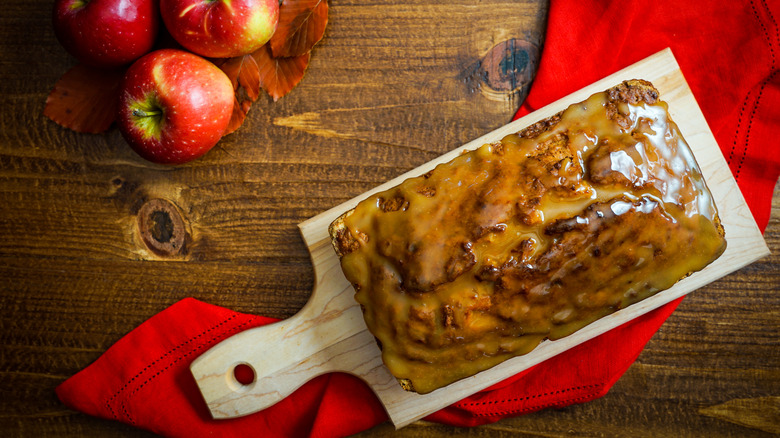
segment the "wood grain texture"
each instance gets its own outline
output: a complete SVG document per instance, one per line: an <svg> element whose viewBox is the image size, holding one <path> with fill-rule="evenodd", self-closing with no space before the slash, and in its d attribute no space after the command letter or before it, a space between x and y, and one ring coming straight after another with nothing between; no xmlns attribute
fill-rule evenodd
<svg viewBox="0 0 780 438"><path fill-rule="evenodd" d="M10 0L0 15L0 242L0 435L6 437L53 436L61 437L150 436L144 431L72 412L59 403L53 391L58 384L99 357L110 345L149 317L188 295L239 311L283 318L298 312L310 295L314 275L308 253L295 225L509 121L527 89L522 80L504 87L486 85L482 60L498 45L513 39L540 47L545 6L533 1L330 1L330 23L301 84L276 104L263 96L252 108L243 127L197 163L174 168L150 165L134 155L114 129L103 135L81 135L65 130L41 116L45 99L55 80L75 62L59 47L51 29L51 1ZM780 213L776 207L765 236L773 255L688 296L609 395L592 403L536 413L467 431L418 421L393 436L768 436L760 421L733 421L740 416L727 402L750 399L772 414L771 397L780 394L780 361L777 338L780 279ZM181 212L193 239L186 253L165 259L146 248L137 228L137 213L147 201L158 198L172 202ZM386 436L393 427L383 424L363 436ZM528 53L529 64L537 62L538 54ZM776 425L778 414L767 420Z"/></svg>

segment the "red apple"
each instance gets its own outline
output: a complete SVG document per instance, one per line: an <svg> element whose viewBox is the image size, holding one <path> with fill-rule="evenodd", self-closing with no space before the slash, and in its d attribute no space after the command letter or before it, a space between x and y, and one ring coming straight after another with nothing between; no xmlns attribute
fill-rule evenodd
<svg viewBox="0 0 780 438"><path fill-rule="evenodd" d="M231 118L235 96L231 82L222 70L203 58L185 51L173 49L162 49L148 54L136 61L127 71L120 87L118 123L119 130L132 148L146 160L164 164L179 164L198 158L208 151L218 142L225 131Z"/></svg>
<svg viewBox="0 0 780 438"><path fill-rule="evenodd" d="M154 45L159 26L159 10L157 0L55 0L53 19L55 35L66 50L83 63L99 67L114 67L128 64L150 51Z"/></svg>
<svg viewBox="0 0 780 438"><path fill-rule="evenodd" d="M192 52L211 58L226 58L243 55L256 51L272 37L278 23L279 13L279 0L161 0L160 6L164 24L177 42Z"/></svg>

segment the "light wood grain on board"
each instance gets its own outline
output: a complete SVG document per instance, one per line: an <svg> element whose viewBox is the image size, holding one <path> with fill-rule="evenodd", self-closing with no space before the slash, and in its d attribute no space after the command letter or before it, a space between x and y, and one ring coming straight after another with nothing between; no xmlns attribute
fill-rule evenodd
<svg viewBox="0 0 780 438"><path fill-rule="evenodd" d="M667 49L589 86L546 107L477 139L364 194L300 224L300 230L311 252L316 275L315 290L308 304L295 316L274 326L250 330L223 342L193 363L192 370L215 417L222 418L249 414L277 401L316 375L332 371L347 371L359 376L370 385L384 405L396 427L401 427L642 315L767 255L769 251L753 219L704 118L671 52ZM670 112L692 149L715 199L726 234L728 246L723 255L705 269L682 280L670 289L599 320L568 337L555 341L546 341L529 354L506 361L495 367L425 395L403 391L381 365L380 353L366 329L352 295L351 288L339 270L337 257L330 247L327 226L339 215L352 208L369 194L392 187L409 177L419 175L467 150L495 141L532 123L550 116L624 80L636 78L649 80L659 89L662 99L669 104ZM259 378L253 385L242 386L229 383L232 367L241 361L253 366ZM274 358L267 357L266 351L274 351Z"/></svg>

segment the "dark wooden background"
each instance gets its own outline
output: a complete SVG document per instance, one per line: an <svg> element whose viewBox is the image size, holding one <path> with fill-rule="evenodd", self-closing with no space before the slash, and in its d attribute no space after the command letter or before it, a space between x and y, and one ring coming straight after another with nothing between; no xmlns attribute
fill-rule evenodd
<svg viewBox="0 0 780 438"><path fill-rule="evenodd" d="M251 110L244 126L199 161L177 167L155 166L135 156L115 129L100 135L77 134L61 128L41 115L45 100L54 82L75 62L59 47L50 27L52 0L9 0L0 17L0 436L146 436L145 432L71 411L58 402L53 388L100 356L109 346L151 316L183 298L192 297L240 311L282 318L291 316L308 300L314 274L296 224L508 122L523 98L538 61L546 14L546 2L527 0L330 1L330 21L323 41L316 47L302 84L276 103L264 96ZM696 292L684 301L609 395L590 403L527 415L474 429L458 429L420 421L398 432L396 436L758 436L780 433L780 353L778 349L780 266L780 195L776 192L773 216L765 235L773 255ZM183 252L169 256L157 255L146 246L136 224L139 211L151 199L164 199L176 205L191 236ZM392 427L385 423L362 436L391 436Z"/></svg>

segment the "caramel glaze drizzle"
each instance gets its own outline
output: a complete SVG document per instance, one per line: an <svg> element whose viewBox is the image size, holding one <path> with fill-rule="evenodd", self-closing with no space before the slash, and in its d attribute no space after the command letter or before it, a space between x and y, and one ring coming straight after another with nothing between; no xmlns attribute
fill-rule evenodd
<svg viewBox="0 0 780 438"><path fill-rule="evenodd" d="M726 243L714 203L689 148L651 84L636 79L600 93L518 133L466 153L420 177L408 179L396 187L366 199L347 215L336 242L345 276L355 287L367 326L380 343L384 361L392 374L416 392L426 393L530 351L545 339L559 339L606 315L672 286L679 279L706 266L724 251Z"/></svg>

